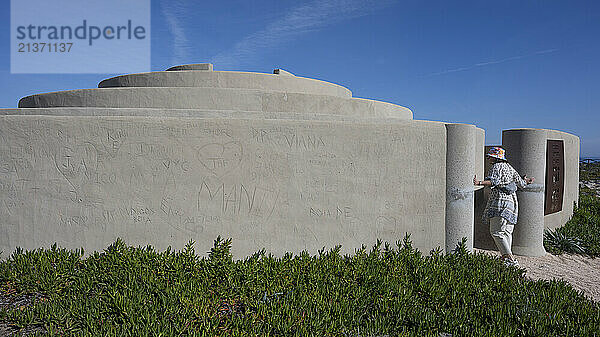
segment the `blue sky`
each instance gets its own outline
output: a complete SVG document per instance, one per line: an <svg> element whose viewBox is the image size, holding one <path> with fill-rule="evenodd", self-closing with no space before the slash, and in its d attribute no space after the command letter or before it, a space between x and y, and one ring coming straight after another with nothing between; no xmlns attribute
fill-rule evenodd
<svg viewBox="0 0 600 337"><path fill-rule="evenodd" d="M301 76L326 80L349 87L355 96L387 101L410 107L416 119L472 123L486 129L486 144L499 144L502 129L528 127L558 129L581 136L581 155L600 157L600 1L446 1L340 0L295 1L287 0L260 1L242 0L225 1L169 0L152 0L151 65L156 72L177 64L212 62L216 70L234 70L270 72L275 68L283 68ZM111 74L83 75L38 75L10 74L9 0L2 0L0 42L3 46L0 53L0 108L15 107L19 98L34 93L92 87Z"/></svg>

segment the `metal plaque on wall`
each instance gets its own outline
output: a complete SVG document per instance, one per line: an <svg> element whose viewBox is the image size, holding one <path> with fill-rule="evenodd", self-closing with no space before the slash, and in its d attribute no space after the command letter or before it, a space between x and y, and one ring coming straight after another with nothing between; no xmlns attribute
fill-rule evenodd
<svg viewBox="0 0 600 337"><path fill-rule="evenodd" d="M544 214L546 215L558 212L562 210L564 187L564 144L562 140L547 140L546 159L546 185L544 206L545 210Z"/></svg>

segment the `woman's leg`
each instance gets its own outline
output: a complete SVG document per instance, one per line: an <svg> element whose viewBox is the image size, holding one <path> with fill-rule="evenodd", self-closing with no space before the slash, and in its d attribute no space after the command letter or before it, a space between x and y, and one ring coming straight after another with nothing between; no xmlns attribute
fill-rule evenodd
<svg viewBox="0 0 600 337"><path fill-rule="evenodd" d="M512 260L513 258L511 246L512 242L512 234L514 227L513 225L508 223L507 220L501 217L491 217L490 220L490 233L492 236L498 249L502 255L503 258L508 258Z"/></svg>
<svg viewBox="0 0 600 337"><path fill-rule="evenodd" d="M514 225L509 223L507 220L503 219L505 222L505 231L507 234L508 244L510 248L511 246L511 257L512 255L512 244Z"/></svg>

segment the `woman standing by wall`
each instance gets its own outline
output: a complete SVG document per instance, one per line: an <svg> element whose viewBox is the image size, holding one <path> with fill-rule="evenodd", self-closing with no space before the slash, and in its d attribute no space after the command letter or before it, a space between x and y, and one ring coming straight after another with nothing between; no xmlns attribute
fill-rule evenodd
<svg viewBox="0 0 600 337"><path fill-rule="evenodd" d="M475 176L473 180L474 185L487 186L491 188L487 204L483 213L483 220L485 224L489 220L490 228L490 232L498 249L502 255L502 259L504 263L510 266L520 266L512 253L512 233L518 217L518 202L516 192L517 188L522 188L534 181L534 178L529 178L525 176L521 177L513 167L506 161L505 154L505 150L499 147L491 147L486 157L492 164L487 178L481 181Z"/></svg>

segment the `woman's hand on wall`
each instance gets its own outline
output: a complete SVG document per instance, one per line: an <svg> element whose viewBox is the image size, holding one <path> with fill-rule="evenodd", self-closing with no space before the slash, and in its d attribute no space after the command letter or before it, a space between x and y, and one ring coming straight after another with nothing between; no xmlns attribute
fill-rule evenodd
<svg viewBox="0 0 600 337"><path fill-rule="evenodd" d="M473 184L477 186L491 186L491 182L488 180L478 180L475 175L473 179Z"/></svg>

